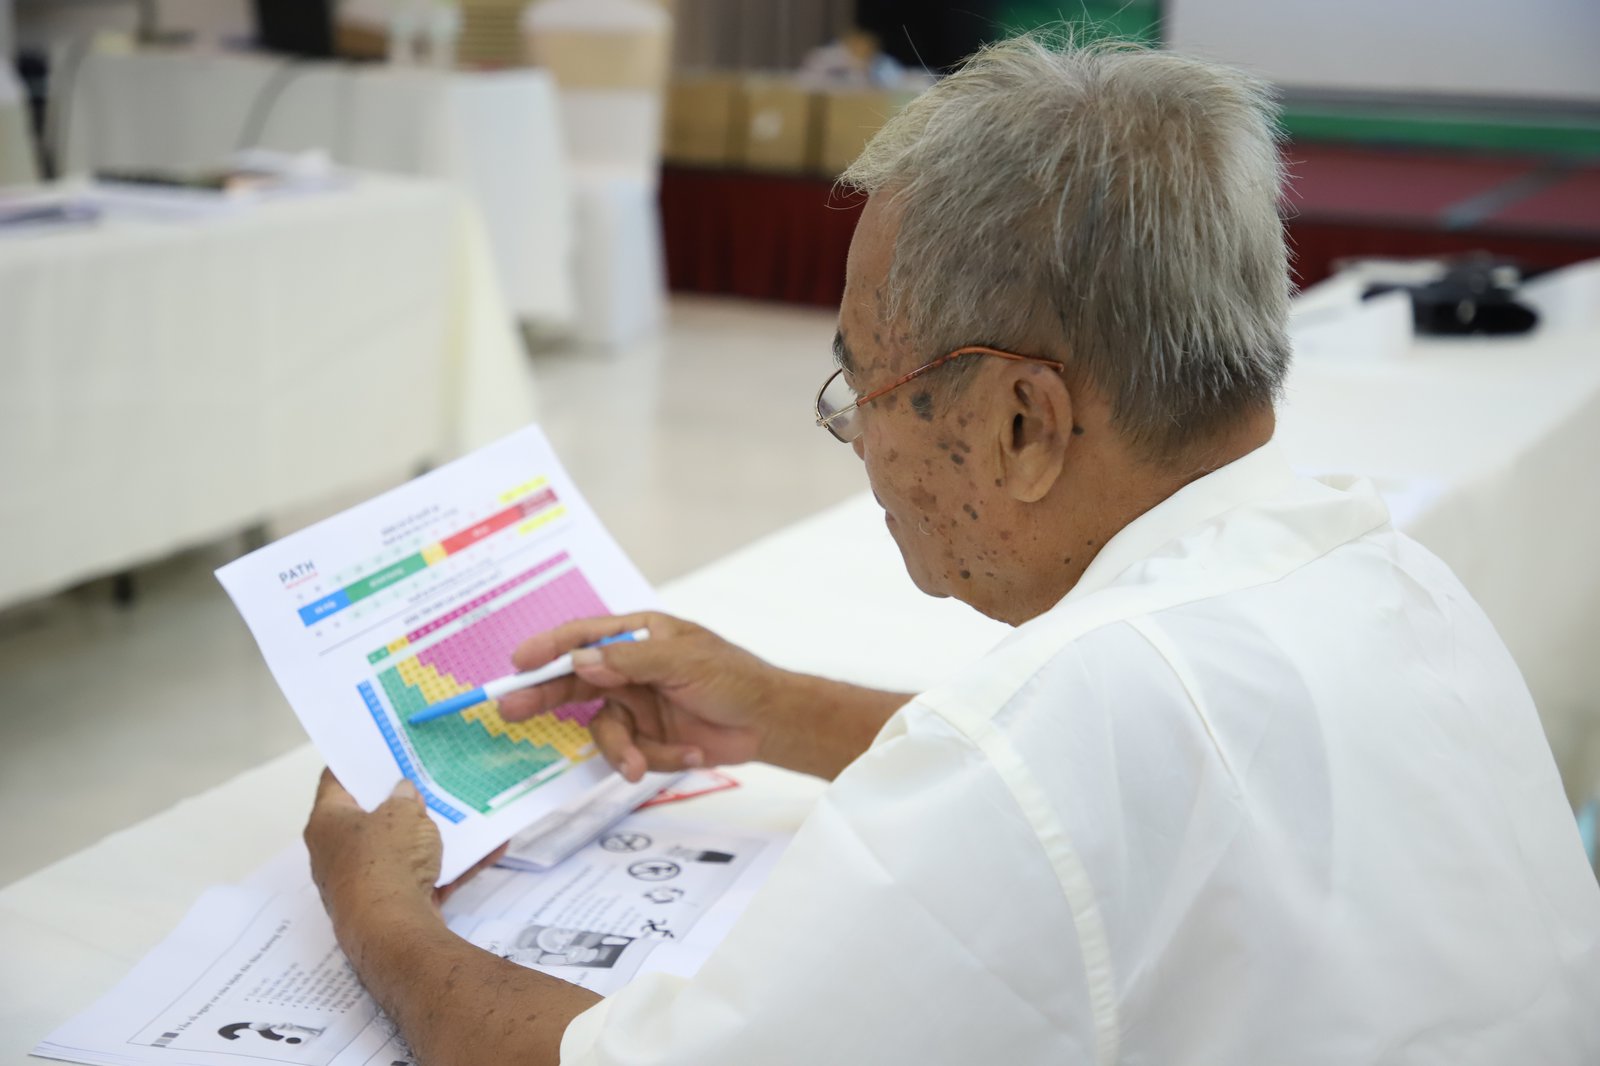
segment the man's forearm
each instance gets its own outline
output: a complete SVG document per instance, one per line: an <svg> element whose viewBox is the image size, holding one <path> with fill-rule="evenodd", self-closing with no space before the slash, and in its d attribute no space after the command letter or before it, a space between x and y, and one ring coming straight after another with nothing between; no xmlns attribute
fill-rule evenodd
<svg viewBox="0 0 1600 1066"><path fill-rule="evenodd" d="M781 767L832 779L867 748L894 712L914 697L908 694L888 692L802 674L788 674L772 726L762 745L761 760Z"/></svg>
<svg viewBox="0 0 1600 1066"><path fill-rule="evenodd" d="M367 907L357 916L335 923L341 944L367 989L395 1023L423 1066L557 1066L561 1039L570 1020L601 999L593 993L486 952L455 935L426 901L381 903Z"/></svg>

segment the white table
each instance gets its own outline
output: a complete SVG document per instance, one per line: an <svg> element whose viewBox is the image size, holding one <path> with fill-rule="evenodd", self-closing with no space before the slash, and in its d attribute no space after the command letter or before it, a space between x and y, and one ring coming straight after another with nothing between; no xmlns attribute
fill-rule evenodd
<svg viewBox="0 0 1600 1066"><path fill-rule="evenodd" d="M403 479L423 461L437 461L525 423L534 404L518 341L498 294L476 216L456 191L439 182L370 177L346 189L178 221L112 215L94 227L0 237L0 530L0 604L43 592L223 535L294 508Z"/></svg>
<svg viewBox="0 0 1600 1066"><path fill-rule="evenodd" d="M28 184L39 180L27 107L22 88L11 68L9 60L11 53L5 46L5 21L7 14L0 0L0 56L6 61L0 62L0 186Z"/></svg>
<svg viewBox="0 0 1600 1066"><path fill-rule="evenodd" d="M298 837L321 763L307 746L280 758L0 890L0 1063L21 1063L37 1040L113 986L142 954L166 935L205 886L241 879ZM936 681L935 662L950 668L980 653L1005 629L953 601L930 602L912 585L869 497L853 500L746 549L662 589L668 610L701 620L774 662L887 687L917 688ZM735 769L745 787L689 801L679 808L685 814L774 830L795 827L822 786L817 780L759 765ZM860 599L846 594L850 581L867 581Z"/></svg>
<svg viewBox="0 0 1600 1066"><path fill-rule="evenodd" d="M70 173L103 168L208 167L242 147L258 146L293 151L322 148L340 163L367 170L442 178L455 184L473 200L485 219L496 265L510 309L522 319L567 325L575 313L572 275L572 196L553 81L542 71L457 72L333 62L292 62L266 56L168 51L91 52L51 103L65 132L61 155Z"/></svg>
<svg viewBox="0 0 1600 1066"><path fill-rule="evenodd" d="M1600 511L1600 270L1597 260L1532 283L1527 298L1544 316L1539 332L1512 338L1413 339L1407 312L1397 318L1382 306L1356 307L1360 285L1332 282L1302 301L1337 313L1342 301L1352 316L1306 331L1280 414L1279 438L1302 471L1367 474L1389 496L1397 524L1444 559L1480 603L1511 650L1528 682L1574 801L1600 786L1600 558L1594 546Z"/></svg>

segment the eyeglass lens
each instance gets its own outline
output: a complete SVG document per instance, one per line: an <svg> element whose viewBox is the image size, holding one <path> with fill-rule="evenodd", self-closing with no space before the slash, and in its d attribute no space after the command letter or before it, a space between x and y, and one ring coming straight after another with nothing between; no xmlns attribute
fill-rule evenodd
<svg viewBox="0 0 1600 1066"><path fill-rule="evenodd" d="M836 372L827 382L821 392L818 403L818 416L823 419L838 415L826 426L840 441L849 442L859 435L860 410L851 406L856 403L857 397L846 381L842 372Z"/></svg>

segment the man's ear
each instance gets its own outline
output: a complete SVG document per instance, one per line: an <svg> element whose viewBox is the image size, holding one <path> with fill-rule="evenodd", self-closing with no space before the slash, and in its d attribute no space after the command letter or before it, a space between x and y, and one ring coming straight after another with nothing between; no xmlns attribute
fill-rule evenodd
<svg viewBox="0 0 1600 1066"><path fill-rule="evenodd" d="M1073 396L1063 375L1052 369L1035 364L1018 368L1007 375L1009 387L1001 396L997 413L1000 417L1000 460L1003 473L1003 488L1012 498L1024 503L1038 502L1050 492L1061 476L1072 437L1073 417Z"/></svg>

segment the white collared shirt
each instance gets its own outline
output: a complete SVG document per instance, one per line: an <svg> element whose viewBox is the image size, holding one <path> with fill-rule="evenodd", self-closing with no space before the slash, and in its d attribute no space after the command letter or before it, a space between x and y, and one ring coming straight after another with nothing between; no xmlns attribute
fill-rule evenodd
<svg viewBox="0 0 1600 1066"><path fill-rule="evenodd" d="M1520 674L1487 620L1441 561L1395 530L1369 485L1297 480L1272 444L1184 488L1113 537L1064 601L1016 631L955 681L912 700L827 791L769 883L695 979L648 975L574 1020L563 1039L563 1063L759 1066L782 1063L1322 1064L1415 1063L1583 1065L1600 1062L1600 890L1586 865L1547 744Z"/></svg>

